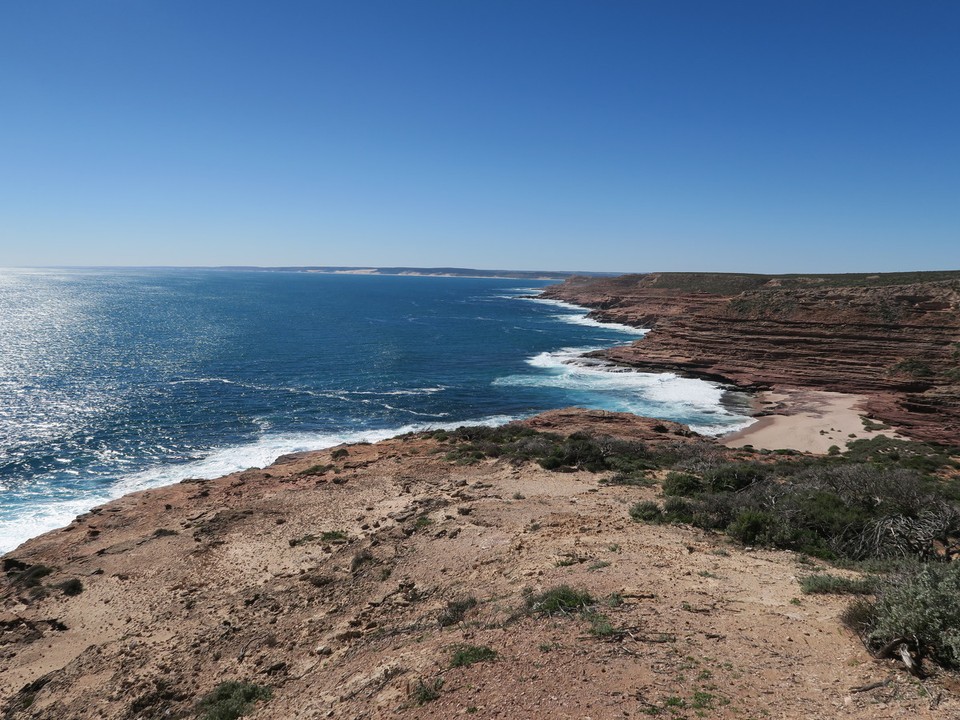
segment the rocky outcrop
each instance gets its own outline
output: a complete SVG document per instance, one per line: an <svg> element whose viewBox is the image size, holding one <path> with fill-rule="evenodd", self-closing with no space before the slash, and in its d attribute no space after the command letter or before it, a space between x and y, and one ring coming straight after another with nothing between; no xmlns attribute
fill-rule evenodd
<svg viewBox="0 0 960 720"><path fill-rule="evenodd" d="M545 296L593 308L595 318L654 329L639 342L595 353L611 361L649 371L670 371L729 382L748 389L799 386L866 395L869 414L898 426L914 438L954 444L960 443L960 278L946 273L861 276L774 276L656 273L615 278L576 278L546 289Z"/></svg>

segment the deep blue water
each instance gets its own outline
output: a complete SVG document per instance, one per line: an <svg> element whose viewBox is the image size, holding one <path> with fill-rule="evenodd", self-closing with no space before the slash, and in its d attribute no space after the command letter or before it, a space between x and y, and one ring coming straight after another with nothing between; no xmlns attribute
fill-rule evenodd
<svg viewBox="0 0 960 720"><path fill-rule="evenodd" d="M0 270L0 551L8 550L26 538L69 522L75 515L124 492L195 477L213 477L242 468L265 465L284 452L328 446L349 440L376 439L417 428L500 422L552 408L575 405L630 411L681 421L711 433L734 428L745 420L720 406L721 388L701 381L623 371L576 361L582 351L636 340L638 331L594 323L572 306L516 298L546 284L514 280L339 275L198 270L137 270Z"/></svg>

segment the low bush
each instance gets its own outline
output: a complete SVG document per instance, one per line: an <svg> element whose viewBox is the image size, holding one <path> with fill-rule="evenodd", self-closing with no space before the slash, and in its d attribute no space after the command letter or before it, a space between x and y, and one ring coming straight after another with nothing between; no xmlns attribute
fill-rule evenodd
<svg viewBox="0 0 960 720"><path fill-rule="evenodd" d="M346 532L339 530L333 530L331 531L325 531L321 533L320 538L321 541L339 544L348 541L348 536Z"/></svg>
<svg viewBox="0 0 960 720"><path fill-rule="evenodd" d="M908 359L899 362L891 367L891 372L897 374L905 374L917 378L929 377L934 374L931 368L926 362L916 359Z"/></svg>
<svg viewBox="0 0 960 720"><path fill-rule="evenodd" d="M708 530L724 530L741 543L789 549L832 560L861 561L872 559L915 557L933 559L960 531L960 509L953 501L959 484L934 478L897 466L868 462L847 463L842 459L823 458L815 460L783 461L762 468L753 463L726 464L703 471L704 489L698 492L692 474L675 475L664 482L664 490L669 492L662 508L650 503L634 505L629 512L634 519L650 522L689 523Z"/></svg>
<svg viewBox="0 0 960 720"><path fill-rule="evenodd" d="M884 434L867 439L848 441L846 457L849 461L875 463L885 465L894 465L927 473L933 473L947 467L956 467L956 463L949 455L956 454L957 448L949 448L921 442L888 438Z"/></svg>
<svg viewBox="0 0 960 720"><path fill-rule="evenodd" d="M704 482L698 477L689 473L669 472L662 483L662 490L665 495L674 496L690 497L701 493L704 489Z"/></svg>
<svg viewBox="0 0 960 720"><path fill-rule="evenodd" d="M759 463L727 463L708 470L703 473L703 481L713 492L733 492L741 490L753 484L764 480L771 475L771 466Z"/></svg>
<svg viewBox="0 0 960 720"><path fill-rule="evenodd" d="M663 522L663 513L660 507L656 502L650 501L640 501L631 506L629 510L629 514L632 519L639 522Z"/></svg>
<svg viewBox="0 0 960 720"><path fill-rule="evenodd" d="M245 682L231 681L221 683L214 690L199 701L196 708L199 716L204 720L235 720L251 711L258 700L268 701L272 695L271 688Z"/></svg>
<svg viewBox="0 0 960 720"><path fill-rule="evenodd" d="M877 590L878 580L871 577L854 579L826 574L819 574L801 577L799 581L802 592L806 594L841 594L864 595L872 594Z"/></svg>
<svg viewBox="0 0 960 720"><path fill-rule="evenodd" d="M492 661L496 659L497 655L496 651L487 646L465 645L457 647L454 651L451 661L451 667L466 667L478 662Z"/></svg>
<svg viewBox="0 0 960 720"><path fill-rule="evenodd" d="M53 568L43 565L29 565L25 563L20 563L18 567L8 572L13 584L31 588L40 587L42 579L53 572Z"/></svg>
<svg viewBox="0 0 960 720"><path fill-rule="evenodd" d="M670 522L681 523L688 523L692 522L696 508L696 505L688 499L679 497L668 497L663 504L663 514L665 519Z"/></svg>
<svg viewBox="0 0 960 720"><path fill-rule="evenodd" d="M599 481L603 485L623 486L648 487L654 484L654 481L643 473L628 473L618 472L608 478Z"/></svg>
<svg viewBox="0 0 960 720"><path fill-rule="evenodd" d="M334 469L334 465L330 464L316 464L296 473L301 476L322 476L328 471Z"/></svg>
<svg viewBox="0 0 960 720"><path fill-rule="evenodd" d="M876 602L870 603L861 601L853 603L843 616L844 622L859 633L869 647L876 649L898 639L904 639L921 658L928 658L946 668L960 668L960 563L938 563L932 562L908 567L886 578L878 585Z"/></svg>
<svg viewBox="0 0 960 720"><path fill-rule="evenodd" d="M410 696L417 705L423 705L439 698L441 689L444 683L442 678L436 678L426 681L420 679L411 691Z"/></svg>
<svg viewBox="0 0 960 720"><path fill-rule="evenodd" d="M561 585L530 596L526 599L526 607L529 613L545 615L566 614L584 611L595 601L587 591L574 589L567 585Z"/></svg>
<svg viewBox="0 0 960 720"><path fill-rule="evenodd" d="M56 585L56 586L65 596L76 596L82 593L84 589L82 582L76 578L72 578Z"/></svg>
<svg viewBox="0 0 960 720"><path fill-rule="evenodd" d="M585 614L586 619L590 621L590 634L600 638L608 638L619 633L618 632L607 615L600 613L593 613Z"/></svg>
<svg viewBox="0 0 960 720"><path fill-rule="evenodd" d="M290 547L295 547L312 542L318 539L316 535L310 534L305 535L294 538L288 539L288 543Z"/></svg>
<svg viewBox="0 0 960 720"><path fill-rule="evenodd" d="M582 470L593 472L612 470L628 475L636 475L641 471L658 467L653 455L642 443L606 437L594 437L582 432L565 437L550 433L541 433L529 428L513 425L497 427L462 427L447 436L453 447L446 455L447 459L462 464L472 464L486 458L504 458L516 463L534 460L546 469L554 471L571 471Z"/></svg>

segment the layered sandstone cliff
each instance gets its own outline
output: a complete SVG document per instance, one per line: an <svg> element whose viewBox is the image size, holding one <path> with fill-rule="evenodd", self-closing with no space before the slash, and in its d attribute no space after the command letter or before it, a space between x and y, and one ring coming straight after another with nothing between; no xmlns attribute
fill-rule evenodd
<svg viewBox="0 0 960 720"><path fill-rule="evenodd" d="M595 318L653 328L641 341L597 353L612 361L649 371L671 371L730 382L751 389L785 386L811 387L868 396L867 413L898 426L914 438L954 444L960 443L960 273L918 273L865 276L779 276L654 273L613 278L574 278L545 290L544 296L593 308Z"/></svg>

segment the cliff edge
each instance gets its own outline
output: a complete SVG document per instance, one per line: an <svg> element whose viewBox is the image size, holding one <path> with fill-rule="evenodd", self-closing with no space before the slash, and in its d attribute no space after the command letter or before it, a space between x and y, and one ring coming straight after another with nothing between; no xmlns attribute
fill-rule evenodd
<svg viewBox="0 0 960 720"><path fill-rule="evenodd" d="M652 328L641 341L595 353L611 361L649 371L670 371L732 383L743 388L805 387L866 396L865 411L915 439L953 444L960 443L960 272L862 275L784 276L684 273L654 273L613 278L573 278L545 289L543 296L592 308L594 318Z"/></svg>

